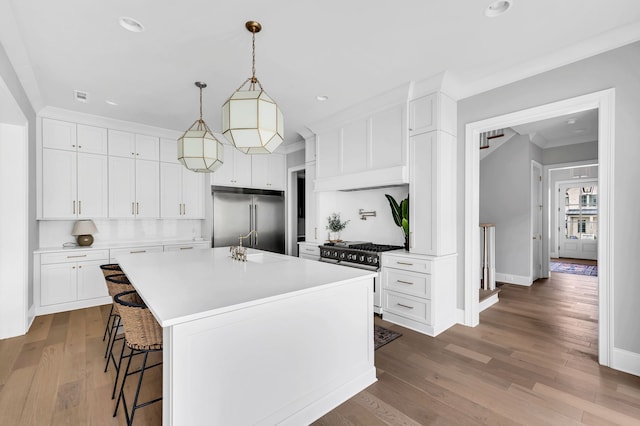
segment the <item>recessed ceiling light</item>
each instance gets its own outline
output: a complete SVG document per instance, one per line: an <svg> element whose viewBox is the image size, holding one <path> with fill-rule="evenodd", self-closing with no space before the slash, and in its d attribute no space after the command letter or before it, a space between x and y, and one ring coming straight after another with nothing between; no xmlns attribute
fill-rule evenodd
<svg viewBox="0 0 640 426"><path fill-rule="evenodd" d="M139 33L139 32L143 32L145 29L143 25L137 20L135 18L127 17L120 17L118 20L119 24L124 28L129 31Z"/></svg>
<svg viewBox="0 0 640 426"><path fill-rule="evenodd" d="M109 105L114 106L118 106L118 103L115 102L110 100L105 100L105 102Z"/></svg>
<svg viewBox="0 0 640 426"><path fill-rule="evenodd" d="M318 101L324 101L328 100L328 96L324 95L320 95L316 96L316 98Z"/></svg>
<svg viewBox="0 0 640 426"><path fill-rule="evenodd" d="M485 15L488 17L496 17L503 14L508 10L509 10L512 5L512 0L501 0L499 1L495 1L488 6L485 10Z"/></svg>
<svg viewBox="0 0 640 426"><path fill-rule="evenodd" d="M576 123L576 119L574 118L570 118L572 119L568 119L567 122L568 125L572 125Z"/></svg>

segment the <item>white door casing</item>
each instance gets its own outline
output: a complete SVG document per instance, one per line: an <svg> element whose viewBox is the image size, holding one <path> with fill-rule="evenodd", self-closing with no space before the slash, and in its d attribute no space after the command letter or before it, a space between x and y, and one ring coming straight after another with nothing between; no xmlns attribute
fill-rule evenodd
<svg viewBox="0 0 640 426"><path fill-rule="evenodd" d="M542 272L542 247L543 229L542 224L543 208L542 179L542 164L532 160L531 165L531 230L531 282L543 277Z"/></svg>
<svg viewBox="0 0 640 426"><path fill-rule="evenodd" d="M464 325L474 326L479 323L479 302L476 296L477 282L475 278L480 275L480 247L479 234L476 230L479 222L479 138L481 133L492 129L509 127L592 109L598 109L598 148L599 170L599 212L600 224L598 244L599 281L598 286L599 304L598 335L599 363L605 366L610 366L614 347L613 300L613 273L612 269L614 224L613 219L614 158L615 132L615 88L604 90L471 123L465 125L465 205L464 310Z"/></svg>

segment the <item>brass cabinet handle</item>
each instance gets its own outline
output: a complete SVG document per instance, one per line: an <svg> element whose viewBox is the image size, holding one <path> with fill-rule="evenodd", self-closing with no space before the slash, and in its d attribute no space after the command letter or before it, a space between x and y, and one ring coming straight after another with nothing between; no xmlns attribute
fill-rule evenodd
<svg viewBox="0 0 640 426"><path fill-rule="evenodd" d="M136 214L139 215L139 204L140 203L136 202Z"/></svg>
<svg viewBox="0 0 640 426"><path fill-rule="evenodd" d="M73 214L76 214L76 202L74 199L73 204Z"/></svg>
<svg viewBox="0 0 640 426"><path fill-rule="evenodd" d="M66 257L68 258L76 258L85 257L88 255L84 254L82 255L70 255Z"/></svg>
<svg viewBox="0 0 640 426"><path fill-rule="evenodd" d="M405 308L410 309L414 309L414 307L406 305L399 303L397 303L397 305L402 307Z"/></svg>
<svg viewBox="0 0 640 426"><path fill-rule="evenodd" d="M191 246L189 247L180 247L180 250L186 250L193 249L193 247Z"/></svg>
<svg viewBox="0 0 640 426"><path fill-rule="evenodd" d="M397 264L410 266L414 266L412 265L414 264L410 263L397 261Z"/></svg>
<svg viewBox="0 0 640 426"><path fill-rule="evenodd" d="M130 254L143 253L147 252L145 251L147 250L139 250L137 251L130 251Z"/></svg>
<svg viewBox="0 0 640 426"><path fill-rule="evenodd" d="M78 269L81 269L83 267L80 265L79 264Z"/></svg>
<svg viewBox="0 0 640 426"><path fill-rule="evenodd" d="M81 200L79 200L78 203L78 213L79 215L82 214L81 211Z"/></svg>
<svg viewBox="0 0 640 426"><path fill-rule="evenodd" d="M186 204L183 203L182 206L183 204L183 215L186 215Z"/></svg>
<svg viewBox="0 0 640 426"><path fill-rule="evenodd" d="M411 285L414 285L414 283L406 281L400 280L395 280L399 283Z"/></svg>
<svg viewBox="0 0 640 426"><path fill-rule="evenodd" d="M130 214L135 215L135 204L134 202L130 203L132 204L132 213Z"/></svg>

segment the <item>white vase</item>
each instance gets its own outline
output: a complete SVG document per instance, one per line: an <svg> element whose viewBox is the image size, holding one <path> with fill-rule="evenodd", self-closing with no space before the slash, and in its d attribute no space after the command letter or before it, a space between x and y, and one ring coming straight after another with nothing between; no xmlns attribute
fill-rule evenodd
<svg viewBox="0 0 640 426"><path fill-rule="evenodd" d="M340 241L340 232L330 232L329 235L329 239L331 242L335 242Z"/></svg>

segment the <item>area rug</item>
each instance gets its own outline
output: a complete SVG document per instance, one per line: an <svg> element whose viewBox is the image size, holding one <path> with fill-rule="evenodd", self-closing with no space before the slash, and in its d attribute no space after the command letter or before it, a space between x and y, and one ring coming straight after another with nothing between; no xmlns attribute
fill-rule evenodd
<svg viewBox="0 0 640 426"><path fill-rule="evenodd" d="M403 335L402 334L385 328L374 324L374 336L375 350L376 350Z"/></svg>
<svg viewBox="0 0 640 426"><path fill-rule="evenodd" d="M597 266L591 265L587 265L567 263L550 262L550 271L554 272L592 276L598 276L598 271Z"/></svg>

